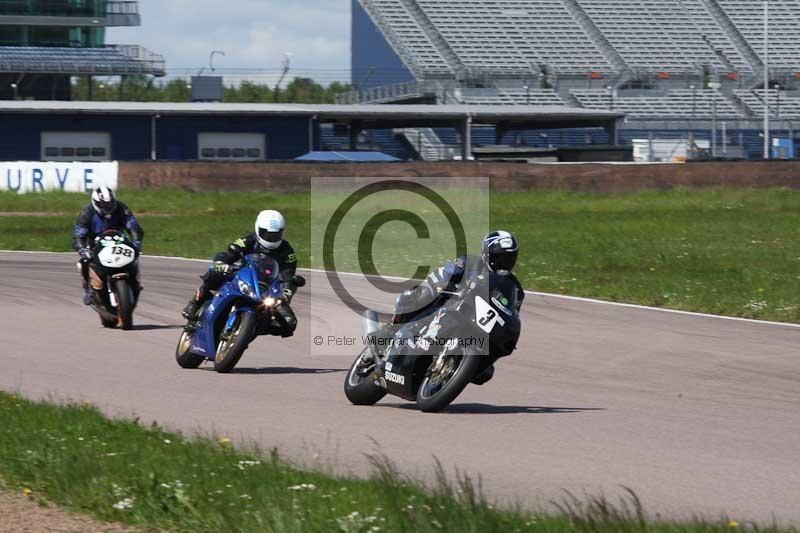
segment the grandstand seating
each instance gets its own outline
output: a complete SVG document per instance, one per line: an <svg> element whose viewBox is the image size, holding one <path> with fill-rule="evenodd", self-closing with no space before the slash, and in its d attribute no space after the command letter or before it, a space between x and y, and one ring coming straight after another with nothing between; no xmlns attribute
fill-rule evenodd
<svg viewBox="0 0 800 533"><path fill-rule="evenodd" d="M153 73L160 72L163 76L163 58L155 56L155 61L144 61L131 58L124 50L115 47L91 48L29 47L0 46L0 72L56 73L83 74L103 74L112 75Z"/></svg>
<svg viewBox="0 0 800 533"><path fill-rule="evenodd" d="M794 119L800 118L800 97L797 93L789 94L784 92L780 93L780 100L778 97L778 91L774 90L769 90L769 103L772 116L777 118ZM756 91L736 91L736 96L740 98L757 116L763 115L765 106L764 101L764 91L760 89Z"/></svg>
<svg viewBox="0 0 800 533"><path fill-rule="evenodd" d="M710 66L722 69L726 67L707 42L703 40L701 31L678 0L577 0L580 5L611 44L632 68L675 72L691 70L696 72L703 66Z"/></svg>
<svg viewBox="0 0 800 533"><path fill-rule="evenodd" d="M612 71L613 66L574 19L561 0L469 0L454 2L443 0L416 0L439 31L448 41L464 63L477 70L496 72L511 70L526 72L537 71L539 65L549 65L557 71L567 72Z"/></svg>
<svg viewBox="0 0 800 533"><path fill-rule="evenodd" d="M800 27L800 3L795 0L770 0L770 62L774 67L800 68L800 39L797 32ZM720 6L748 41L750 45L760 56L763 52L763 9L762 2L737 0L716 0Z"/></svg>
<svg viewBox="0 0 800 533"><path fill-rule="evenodd" d="M555 105L562 106L567 105L553 89L533 89L527 90L522 88L516 89L504 88L494 90L476 91L472 92L468 91L464 91L463 95L458 99L459 103L482 105Z"/></svg>
<svg viewBox="0 0 800 533"><path fill-rule="evenodd" d="M386 130L369 130L362 132L358 144L359 150L371 150L383 152L403 160L411 160L415 158L411 148L404 143L391 129ZM328 124L323 124L320 128L321 143L323 150L333 150L346 151L350 150L350 141L349 134L341 135L337 135L332 125Z"/></svg>
<svg viewBox="0 0 800 533"><path fill-rule="evenodd" d="M607 91L597 90L575 90L571 91L583 107L594 109L613 109L625 112L630 118L640 118L707 119L712 117L712 105L715 97L717 105L717 117L735 119L744 118L743 113L724 95L711 90L674 90L660 96L611 96Z"/></svg>
<svg viewBox="0 0 800 533"><path fill-rule="evenodd" d="M426 73L433 74L441 73L448 74L454 74L442 54L432 42L419 24L400 0L363 0L364 5L372 16L377 19L378 26L388 33L387 37L397 46L402 48L407 59L411 60L413 64Z"/></svg>
<svg viewBox="0 0 800 533"><path fill-rule="evenodd" d="M718 72L735 71L745 73L756 72L762 51L762 10L760 2L739 0L459 0L360 0L376 18L380 18L425 73L453 73L453 65L445 57L451 53L473 73L523 75L538 71L542 65L561 75L618 72L624 68L662 72L698 72L707 67ZM800 2L796 0L772 0L771 55L777 67L800 69L800 40L797 35L800 24ZM618 56L625 65L614 63Z"/></svg>

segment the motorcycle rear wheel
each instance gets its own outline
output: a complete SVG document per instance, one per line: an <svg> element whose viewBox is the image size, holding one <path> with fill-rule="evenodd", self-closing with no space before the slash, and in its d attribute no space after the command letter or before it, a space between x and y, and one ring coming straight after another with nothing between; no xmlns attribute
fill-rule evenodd
<svg viewBox="0 0 800 533"><path fill-rule="evenodd" d="M460 395L468 384L476 377L480 364L480 356L466 351L462 354L451 354L449 358L454 358L454 365L439 383L435 383L431 375L426 375L418 389L416 403L420 410L431 413L440 411L446 407Z"/></svg>
<svg viewBox="0 0 800 533"><path fill-rule="evenodd" d="M250 313L241 313L237 318L237 322L234 326L233 330L227 340L220 340L217 349L215 361L215 370L219 373L229 373L233 370L247 348L254 336L256 325L256 316Z"/></svg>
<svg viewBox="0 0 800 533"><path fill-rule="evenodd" d="M133 329L133 316L134 300L132 291L127 281L123 279L114 281L114 289L117 300L117 306L118 322L121 329L126 331Z"/></svg>
<svg viewBox="0 0 800 533"><path fill-rule="evenodd" d="M362 364L365 357L371 357L370 349L366 348L355 360L350 369L345 379L344 387L345 395L352 404L357 405L373 405L382 399L388 392L374 383L371 376L373 370L375 366L374 361L371 366Z"/></svg>

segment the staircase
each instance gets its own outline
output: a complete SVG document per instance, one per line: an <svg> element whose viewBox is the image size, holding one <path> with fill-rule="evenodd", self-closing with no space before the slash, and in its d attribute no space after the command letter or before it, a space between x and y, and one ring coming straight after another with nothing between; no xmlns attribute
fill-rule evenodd
<svg viewBox="0 0 800 533"><path fill-rule="evenodd" d="M469 74L469 70L439 31L421 7L416 0L399 0L411 14L422 29L429 39L442 55L449 67L456 75L456 80L463 80L468 78Z"/></svg>
<svg viewBox="0 0 800 533"><path fill-rule="evenodd" d="M418 154L423 161L432 161L449 160L460 154L459 148L443 144L433 129L429 128L407 128L403 129L395 129L393 133L402 135L405 140Z"/></svg>
<svg viewBox="0 0 800 533"><path fill-rule="evenodd" d="M727 14L716 0L700 0L729 36L742 55L752 68L754 74L760 72L763 68L763 63L760 57L750 45Z"/></svg>
<svg viewBox="0 0 800 533"><path fill-rule="evenodd" d="M613 84L616 86L621 85L632 78L632 71L624 59L598 28L589 16L576 0L563 0L564 5L576 21L609 61L615 69L620 74Z"/></svg>
<svg viewBox="0 0 800 533"><path fill-rule="evenodd" d="M359 0L366 12L373 22L380 30L395 50L399 52L398 56L415 79L424 79L424 69L415 61L413 52L405 45L405 41L395 33L393 27L383 17L379 9L375 8L369 0Z"/></svg>
<svg viewBox="0 0 800 533"><path fill-rule="evenodd" d="M750 118L756 117L756 113L734 92L727 96L732 103L743 116Z"/></svg>

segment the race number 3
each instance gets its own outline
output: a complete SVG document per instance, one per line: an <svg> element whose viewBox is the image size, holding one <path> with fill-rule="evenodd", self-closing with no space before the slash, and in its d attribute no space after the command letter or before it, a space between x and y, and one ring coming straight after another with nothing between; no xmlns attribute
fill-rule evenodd
<svg viewBox="0 0 800 533"><path fill-rule="evenodd" d="M127 247L121 247L117 246L112 249L113 255L128 257L133 257L134 252L131 248Z"/></svg>

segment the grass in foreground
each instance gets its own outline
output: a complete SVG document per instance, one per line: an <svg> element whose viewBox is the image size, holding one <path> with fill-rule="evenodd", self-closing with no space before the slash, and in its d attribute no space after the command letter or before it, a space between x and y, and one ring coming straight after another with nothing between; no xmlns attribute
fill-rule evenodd
<svg viewBox="0 0 800 533"><path fill-rule="evenodd" d="M561 507L563 516L548 516L515 510L497 509L485 501L468 478L451 485L440 472L438 485L427 489L400 476L387 460L372 458L374 473L369 479L357 480L296 469L275 454L244 453L233 449L227 439L189 439L154 426L145 428L133 421L110 421L90 406L60 406L32 402L0 392L0 476L7 488L104 520L144 527L185 531L304 531L379 532L433 531L630 532L728 532L741 526L729 520L677 524L649 522L634 495L627 504L616 507L601 499L583 503L569 498ZM775 528L760 529L747 523L749 531L779 531Z"/></svg>
<svg viewBox="0 0 800 533"><path fill-rule="evenodd" d="M783 189L762 190L736 189L678 190L612 195L555 192L493 193L491 197L491 225L516 231L523 245L517 273L528 289L677 309L800 323L800 241L797 226L800 215L800 192ZM196 193L173 191L123 191L120 196L140 215L146 233L146 253L206 258L251 229L256 211L273 206L285 211L290 222L287 235L297 249L302 266L321 267L318 257L311 261L309 195L278 195L267 193ZM67 251L74 217L87 198L83 195L58 193L20 196L0 192L0 211L64 213L49 217L0 217L0 249ZM384 274L408 274L386 256L378 265ZM339 268L357 268L355 259ZM406 259L415 250L401 250Z"/></svg>

